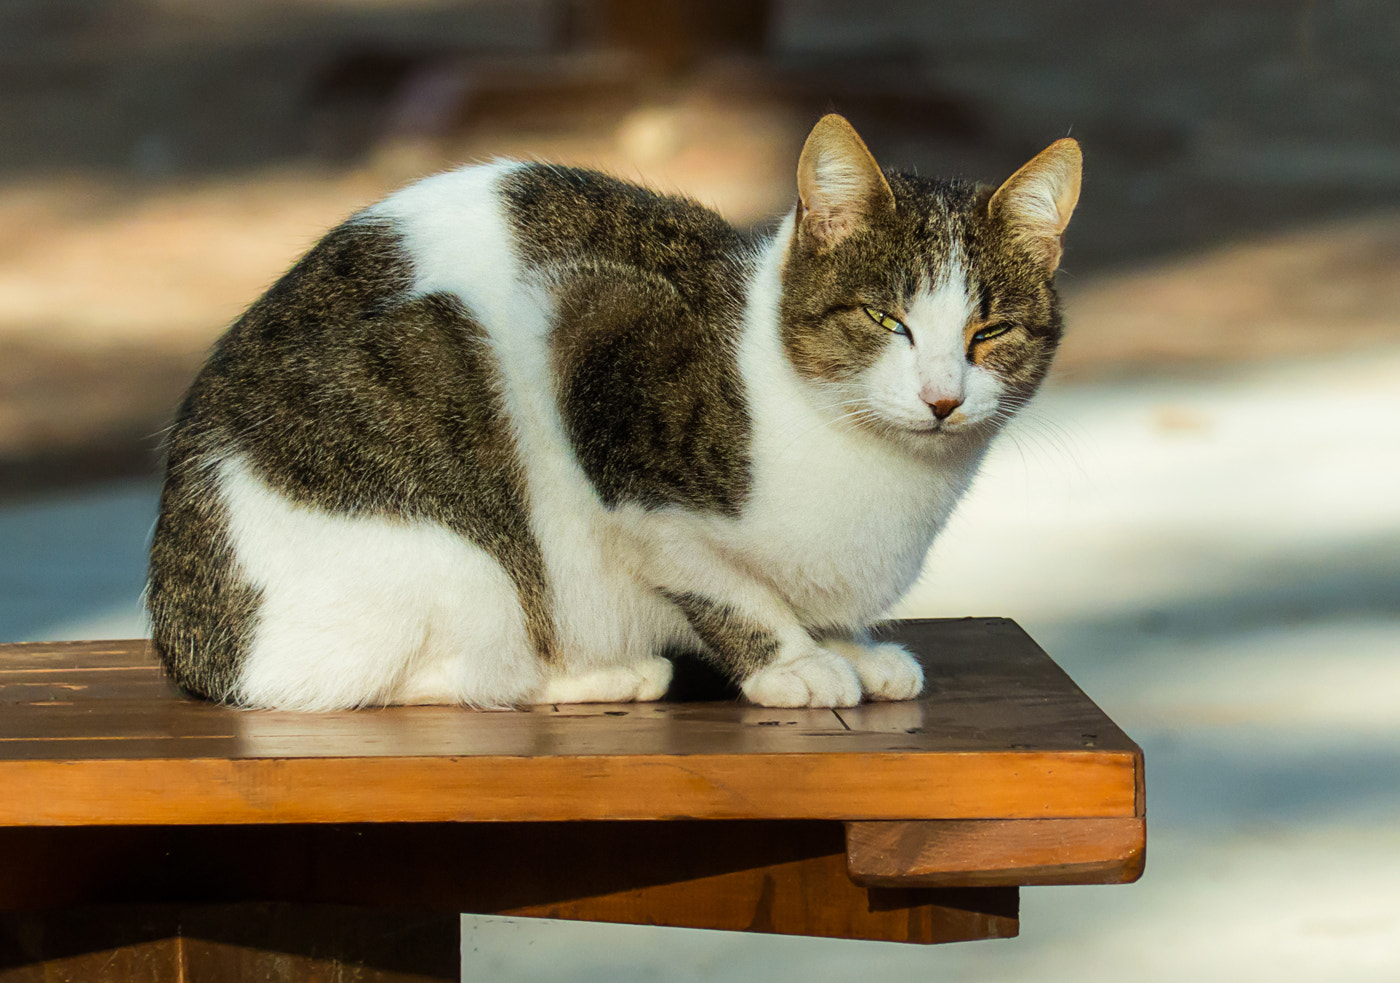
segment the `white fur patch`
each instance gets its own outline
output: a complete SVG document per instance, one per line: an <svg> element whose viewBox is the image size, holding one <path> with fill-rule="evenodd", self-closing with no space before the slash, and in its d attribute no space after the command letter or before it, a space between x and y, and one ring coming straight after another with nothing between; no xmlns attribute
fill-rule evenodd
<svg viewBox="0 0 1400 983"><path fill-rule="evenodd" d="M445 291L458 297L484 326L503 378L502 397L524 465L533 530L544 556L558 660L552 671L561 678L581 676L594 669L649 663L658 645L689 636L681 613L636 579L635 568L627 562L629 535L617 516L606 509L573 456L557 406L548 343L555 310L547 282L527 275L497 186L518 164L495 164L437 176L386 201L375 210L394 219L414 264L416 294Z"/></svg>
<svg viewBox="0 0 1400 983"><path fill-rule="evenodd" d="M435 523L327 514L292 502L263 483L243 460L232 458L218 466L218 489L228 514L230 540L242 576L261 593L262 601L235 695L252 706L323 710L395 702L463 703L484 706L519 704L542 686L542 672L527 635L514 587L501 567L481 549Z"/></svg>
<svg viewBox="0 0 1400 983"><path fill-rule="evenodd" d="M966 357L965 328L975 309L976 301L967 279L965 264L959 250L954 249L942 281L932 287L919 291L908 306L905 321L915 342L907 348L913 353L917 385L912 396L918 400L925 416L932 397L959 400L964 398L968 362Z"/></svg>
<svg viewBox="0 0 1400 983"><path fill-rule="evenodd" d="M904 319L914 343L893 340L876 363L858 380L873 411L885 421L913 430L940 427L930 407L940 399L962 404L942 426L947 433L986 420L998 411L1003 385L994 373L967 361L965 329L977 306L960 252L954 248L945 276L935 285L918 292L909 304Z"/></svg>

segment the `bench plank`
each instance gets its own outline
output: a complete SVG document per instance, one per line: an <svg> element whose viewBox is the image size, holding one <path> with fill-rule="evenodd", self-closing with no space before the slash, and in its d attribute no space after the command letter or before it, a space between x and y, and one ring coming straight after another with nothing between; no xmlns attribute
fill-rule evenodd
<svg viewBox="0 0 1400 983"><path fill-rule="evenodd" d="M1144 817L1008 820L962 820L847 823L848 870L853 881L868 886L968 887L1131 883L1141 876L1145 861L1146 825Z"/></svg>
<svg viewBox="0 0 1400 983"><path fill-rule="evenodd" d="M918 701L832 710L774 710L733 703L537 707L525 712L475 712L452 707L400 707L320 715L234 710L184 698L162 680L146 641L0 646L0 825L664 819L1032 819L1141 816L1141 752L1013 622L1000 619L899 622L890 632L923 658L931 691Z"/></svg>

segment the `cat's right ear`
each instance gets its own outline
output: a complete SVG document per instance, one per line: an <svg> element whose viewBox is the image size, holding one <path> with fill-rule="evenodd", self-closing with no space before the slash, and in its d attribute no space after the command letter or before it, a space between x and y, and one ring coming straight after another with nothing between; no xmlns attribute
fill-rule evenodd
<svg viewBox="0 0 1400 983"><path fill-rule="evenodd" d="M1082 156L1078 143L1069 137L1057 141L1022 167L993 194L988 205L989 213L1007 224L1016 236L1026 244L1051 273L1056 269L1062 254L1061 238L1077 203L1081 186Z"/></svg>
<svg viewBox="0 0 1400 983"><path fill-rule="evenodd" d="M839 115L829 113L817 123L804 145L798 164L799 217L798 222L799 237L815 251L829 249L880 212L894 209L894 196L873 156L849 122Z"/></svg>

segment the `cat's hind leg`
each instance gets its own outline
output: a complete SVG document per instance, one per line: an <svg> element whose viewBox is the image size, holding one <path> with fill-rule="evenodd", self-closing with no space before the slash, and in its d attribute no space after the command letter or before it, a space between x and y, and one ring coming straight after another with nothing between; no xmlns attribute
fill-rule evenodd
<svg viewBox="0 0 1400 983"><path fill-rule="evenodd" d="M315 569L285 570L276 590L268 590L241 680L245 701L258 706L321 709L387 704L448 704L494 707L524 704L542 679L540 661L532 647L513 585L499 565L481 550L440 528L430 528L362 531L378 541L356 561L344 557Z"/></svg>
<svg viewBox="0 0 1400 983"><path fill-rule="evenodd" d="M266 485L239 461L223 465L221 488L229 519L229 539L239 569L262 598L234 696L244 705L288 709L325 710L410 701L494 705L522 704L541 682L540 667L525 630L518 597L506 572L483 550L435 522L329 513L295 502Z"/></svg>
<svg viewBox="0 0 1400 983"><path fill-rule="evenodd" d="M543 663L533 646L516 592L505 572L481 551L467 545L468 558L451 572L455 581L431 617L428 639L403 672L392 702L403 704L450 704L499 709L528 703L544 677Z"/></svg>
<svg viewBox="0 0 1400 983"><path fill-rule="evenodd" d="M561 673L548 679L534 702L543 704L652 701L659 700L665 693L671 681L673 668L669 660L657 656L636 663L592 668L574 673Z"/></svg>

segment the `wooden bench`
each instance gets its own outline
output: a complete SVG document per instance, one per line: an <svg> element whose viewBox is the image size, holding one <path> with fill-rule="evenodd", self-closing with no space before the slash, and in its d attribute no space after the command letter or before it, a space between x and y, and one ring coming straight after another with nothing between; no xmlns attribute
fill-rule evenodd
<svg viewBox="0 0 1400 983"><path fill-rule="evenodd" d="M526 712L476 712L430 706L315 715L229 710L182 697L163 679L145 641L0 645L0 980L333 979L418 980L459 978L459 911L925 943L1011 937L1017 933L1019 885L1128 882L1141 874L1146 838L1141 750L1012 622L1000 618L899 622L889 630L924 660L930 693L918 701L832 710L774 710L727 702L536 707Z"/></svg>

